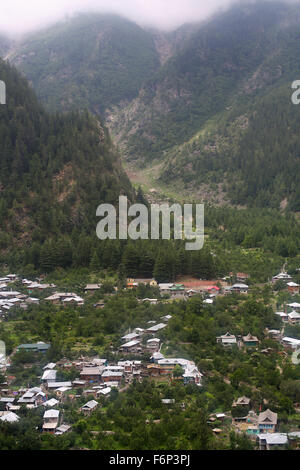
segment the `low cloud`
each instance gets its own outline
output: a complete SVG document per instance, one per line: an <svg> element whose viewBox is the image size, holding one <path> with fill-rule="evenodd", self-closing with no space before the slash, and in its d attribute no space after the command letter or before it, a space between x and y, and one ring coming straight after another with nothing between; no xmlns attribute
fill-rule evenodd
<svg viewBox="0 0 300 470"><path fill-rule="evenodd" d="M218 10L226 8L235 1L233 0L211 0L207 2L203 2L200 0L52 0L49 2L42 2L39 0L10 0L1 5L0 16L0 30L5 33L14 35L28 32L35 29L40 28L78 12L84 11L95 10L104 13L116 13L124 16L142 25L156 27L162 29L173 29L187 22L199 21L206 18Z"/></svg>

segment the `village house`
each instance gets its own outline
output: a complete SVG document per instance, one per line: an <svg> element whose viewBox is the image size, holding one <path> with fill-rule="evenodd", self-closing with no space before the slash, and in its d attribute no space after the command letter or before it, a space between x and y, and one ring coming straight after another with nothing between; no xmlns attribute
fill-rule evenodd
<svg viewBox="0 0 300 470"><path fill-rule="evenodd" d="M145 330L141 328L137 327L138 328L134 328L133 333L135 333L139 335L140 338L145 332Z"/></svg>
<svg viewBox="0 0 300 470"><path fill-rule="evenodd" d="M131 361L118 361L118 365L124 368L124 372L125 374L129 374L133 372L133 362Z"/></svg>
<svg viewBox="0 0 300 470"><path fill-rule="evenodd" d="M243 342L246 347L257 347L259 343L259 342L258 338L254 336L249 333L248 334L248 335L243 337Z"/></svg>
<svg viewBox="0 0 300 470"><path fill-rule="evenodd" d="M171 376L176 366L179 365L183 370L183 374L182 376L184 384L195 384L199 386L201 385L201 381L202 375L199 371L194 363L188 360L179 358L163 358L157 360L157 363L147 365L147 371L150 377L167 376Z"/></svg>
<svg viewBox="0 0 300 470"><path fill-rule="evenodd" d="M75 293L57 293L57 292L52 295L46 298L45 297L45 301L49 301L50 302L54 305L58 305L61 303L65 305L71 304L73 303L78 305L82 305L84 304L84 300Z"/></svg>
<svg viewBox="0 0 300 470"><path fill-rule="evenodd" d="M99 284L87 284L84 289L85 293L91 293L93 294L101 289L102 285L101 283Z"/></svg>
<svg viewBox="0 0 300 470"><path fill-rule="evenodd" d="M55 435L60 435L64 434L69 431L71 430L71 426L70 425L66 425L64 424L60 426L56 429Z"/></svg>
<svg viewBox="0 0 300 470"><path fill-rule="evenodd" d="M45 370L41 378L41 381L45 383L55 382L56 381L57 371L53 369L48 369L46 370Z"/></svg>
<svg viewBox="0 0 300 470"><path fill-rule="evenodd" d="M103 388L107 387L114 388L119 388L120 383L116 381L107 381L103 384Z"/></svg>
<svg viewBox="0 0 300 470"><path fill-rule="evenodd" d="M21 405L26 405L28 409L29 408L33 408L38 406L42 404L45 400L46 395L45 394L40 387L34 387L30 389L29 389L18 399L17 403Z"/></svg>
<svg viewBox="0 0 300 470"><path fill-rule="evenodd" d="M156 338L152 338L152 339L147 340L147 343L146 348L151 352L155 352L159 351L160 343L160 339Z"/></svg>
<svg viewBox="0 0 300 470"><path fill-rule="evenodd" d="M106 387L98 390L96 395L98 396L96 397L103 396L107 396L109 395L111 391L111 387Z"/></svg>
<svg viewBox="0 0 300 470"><path fill-rule="evenodd" d="M18 298L18 297L21 293L17 291L12 291L13 290L9 291L0 291L0 298L6 299L13 298Z"/></svg>
<svg viewBox="0 0 300 470"><path fill-rule="evenodd" d="M175 284L169 289L169 293L171 296L171 298L180 299L185 298L186 294L186 292L185 288L183 284Z"/></svg>
<svg viewBox="0 0 300 470"><path fill-rule="evenodd" d="M166 405L171 405L175 404L175 399L161 399L161 402Z"/></svg>
<svg viewBox="0 0 300 470"><path fill-rule="evenodd" d="M80 373L80 378L85 381L92 382L100 382L102 373L103 373L104 369L104 367L84 367Z"/></svg>
<svg viewBox="0 0 300 470"><path fill-rule="evenodd" d="M287 288L288 292L289 292L294 295L295 294L299 294L299 289L300 285L294 282L288 282L287 284Z"/></svg>
<svg viewBox="0 0 300 470"><path fill-rule="evenodd" d="M98 402L94 400L91 400L81 407L81 411L82 411L84 415L88 415L96 409L98 405Z"/></svg>
<svg viewBox="0 0 300 470"><path fill-rule="evenodd" d="M76 379L72 382L72 386L76 388L81 388L85 386L86 382L87 381L83 380Z"/></svg>
<svg viewBox="0 0 300 470"><path fill-rule="evenodd" d="M201 384L202 375L197 368L194 363L190 363L185 367L183 376L184 384L194 384L200 386Z"/></svg>
<svg viewBox="0 0 300 470"><path fill-rule="evenodd" d="M243 396L241 397L240 397L236 400L233 402L232 407L249 407L250 405L250 399L247 397Z"/></svg>
<svg viewBox="0 0 300 470"><path fill-rule="evenodd" d="M31 297L27 297L25 300L25 304L28 305L26 304L31 305L33 304L38 305L40 302L41 301L37 298ZM20 305L21 307L21 304Z"/></svg>
<svg viewBox="0 0 300 470"><path fill-rule="evenodd" d="M160 294L162 295L166 295L170 294L170 289L175 285L172 283L161 283L160 285L159 283Z"/></svg>
<svg viewBox="0 0 300 470"><path fill-rule="evenodd" d="M237 283L230 287L231 292L236 293L243 294L247 294L249 289L249 286L245 284L241 283Z"/></svg>
<svg viewBox="0 0 300 470"><path fill-rule="evenodd" d="M167 321L168 322L172 317L172 315L164 315L166 316L162 316L161 318L163 321Z"/></svg>
<svg viewBox="0 0 300 470"><path fill-rule="evenodd" d="M87 389L83 390L83 391L82 395L86 397L87 396L94 396L92 397L97 398L97 389L93 389L95 388L91 389Z"/></svg>
<svg viewBox="0 0 300 470"><path fill-rule="evenodd" d="M93 358L90 363L91 366L97 366L101 367L99 366L106 367L108 364L108 360L103 358Z"/></svg>
<svg viewBox="0 0 300 470"><path fill-rule="evenodd" d="M16 274L9 274L5 277L8 278L10 282L14 282L18 280L19 278L20 277Z"/></svg>
<svg viewBox="0 0 300 470"><path fill-rule="evenodd" d="M258 424L259 432L262 433L268 432L269 433L273 433L276 431L277 421L277 413L272 412L269 408L265 411L260 413L258 417Z"/></svg>
<svg viewBox="0 0 300 470"><path fill-rule="evenodd" d="M160 376L161 372L161 367L157 364L148 364L147 367L147 375L149 375L151 377L156 377Z"/></svg>
<svg viewBox="0 0 300 470"><path fill-rule="evenodd" d="M155 325L151 327L150 326L147 330L146 329L147 333L154 334L156 333L167 326L168 325L164 323L160 323Z"/></svg>
<svg viewBox="0 0 300 470"><path fill-rule="evenodd" d="M6 410L11 410L11 406L12 408L15 400L15 397L3 397L0 399L0 403L1 403L5 404L6 408Z"/></svg>
<svg viewBox="0 0 300 470"><path fill-rule="evenodd" d="M244 273L238 272L238 274L237 272L235 276L237 281L238 282L245 283L250 277L250 275L246 273Z"/></svg>
<svg viewBox="0 0 300 470"><path fill-rule="evenodd" d="M116 371L117 370L108 370L104 371L101 377L102 383L114 381L119 383L123 379L124 371L120 370Z"/></svg>
<svg viewBox="0 0 300 470"><path fill-rule="evenodd" d="M156 280L152 278L149 279L145 278L143 279L128 279L128 282L133 282L138 284L139 285L147 285L152 287L156 287L158 285Z"/></svg>
<svg viewBox="0 0 300 470"><path fill-rule="evenodd" d="M129 280L131 281L127 281L127 289L131 290L133 289L137 289L138 285L138 283L133 280Z"/></svg>
<svg viewBox="0 0 300 470"><path fill-rule="evenodd" d="M49 348L51 347L50 345L43 342L37 342L39 343L26 344L22 344L20 345L16 348L17 352L24 350L27 352L35 352L46 353Z"/></svg>
<svg viewBox="0 0 300 470"><path fill-rule="evenodd" d="M20 417L13 412L9 411L2 411L4 412L0 412L0 421L10 423L14 423L19 421Z"/></svg>
<svg viewBox="0 0 300 470"><path fill-rule="evenodd" d="M286 305L296 311L300 311L300 303L296 302L291 303Z"/></svg>
<svg viewBox="0 0 300 470"><path fill-rule="evenodd" d="M190 289L186 291L186 293L188 297L192 297L196 295L199 295L200 293L200 292L194 289Z"/></svg>
<svg viewBox="0 0 300 470"><path fill-rule="evenodd" d="M280 330L274 329L272 329L268 330L267 328L266 333L271 339L277 340L281 340L282 335Z"/></svg>
<svg viewBox="0 0 300 470"><path fill-rule="evenodd" d="M272 282L282 281L286 283L290 282L292 279L292 277L286 273L284 272L282 272L277 275L276 275L272 278Z"/></svg>
<svg viewBox="0 0 300 470"><path fill-rule="evenodd" d="M124 344L119 347L119 351L125 353L141 353L142 351L141 345L140 347L141 341L139 340L133 340Z"/></svg>
<svg viewBox="0 0 300 470"><path fill-rule="evenodd" d="M288 323L288 314L285 312L275 312L276 315L280 316L282 322L284 323Z"/></svg>
<svg viewBox="0 0 300 470"><path fill-rule="evenodd" d="M207 291L210 295L215 296L219 294L221 290L218 286L211 286L207 288Z"/></svg>
<svg viewBox="0 0 300 470"><path fill-rule="evenodd" d="M29 292L33 289L37 289L42 291L46 289L49 289L55 287L55 285L51 284L42 284L38 282L33 282L35 281L27 283L27 286L26 286L29 291Z"/></svg>
<svg viewBox="0 0 300 470"><path fill-rule="evenodd" d="M135 360L134 359L133 364L134 371L140 370L142 366L142 361L140 360Z"/></svg>
<svg viewBox="0 0 300 470"><path fill-rule="evenodd" d="M59 424L59 410L51 409L50 410L46 410L43 416L44 423L43 424L43 431L46 432L54 433L57 428Z"/></svg>
<svg viewBox="0 0 300 470"><path fill-rule="evenodd" d="M271 450L276 447L276 449L281 447L285 447L288 443L288 438L286 434L282 433L262 433L264 434L259 434L257 437L259 444L259 450Z"/></svg>
<svg viewBox="0 0 300 470"><path fill-rule="evenodd" d="M70 305L75 305L80 306L84 305L84 299L79 296L75 296L73 297L69 297L65 298L62 300L62 304L65 306Z"/></svg>
<svg viewBox="0 0 300 470"><path fill-rule="evenodd" d="M48 407L53 408L56 406L60 403L58 399L53 398L51 399L50 399L44 402L43 405L44 407Z"/></svg>
<svg viewBox="0 0 300 470"><path fill-rule="evenodd" d="M150 360L154 363L159 363L157 362L161 359L164 359L164 355L160 352L154 352L151 357Z"/></svg>
<svg viewBox="0 0 300 470"><path fill-rule="evenodd" d="M133 332L131 333L130 333L126 335L124 335L121 339L128 342L129 341L131 341L139 339L141 335L140 332Z"/></svg>
<svg viewBox="0 0 300 470"><path fill-rule="evenodd" d="M233 335L231 335L228 331L226 334L219 337L217 337L217 343L219 343L226 347L231 347L229 346L237 345L237 338Z"/></svg>
<svg viewBox="0 0 300 470"><path fill-rule="evenodd" d="M174 358L165 358L157 361L157 363L160 368L160 375L172 375L175 367L176 365L180 365L182 368L183 363L180 359Z"/></svg>
<svg viewBox="0 0 300 470"><path fill-rule="evenodd" d="M291 325L300 324L300 313L299 313L295 311L291 311L293 312L288 313L288 321Z"/></svg>
<svg viewBox="0 0 300 470"><path fill-rule="evenodd" d="M72 386L72 385L71 381L65 381L63 382L51 382L47 383L47 387L49 390L53 390L55 391L59 389L64 388L70 389Z"/></svg>
<svg viewBox="0 0 300 470"><path fill-rule="evenodd" d="M134 370L132 376L133 379L139 381L141 380L142 373L142 369L140 370ZM129 380L128 378L127 381Z"/></svg>
<svg viewBox="0 0 300 470"><path fill-rule="evenodd" d="M50 302L54 305L58 305L59 304L61 300L61 296L65 295L64 294L56 293L52 295L51 295L44 299L45 301L49 301Z"/></svg>
<svg viewBox="0 0 300 470"><path fill-rule="evenodd" d="M294 350L299 348L300 346L300 340L288 337L283 337L281 341L282 345L287 349L290 350L290 349Z"/></svg>
<svg viewBox="0 0 300 470"><path fill-rule="evenodd" d="M122 374L126 371L125 370L124 366L117 364L119 365L109 365L105 367L104 372L107 371L121 372Z"/></svg>

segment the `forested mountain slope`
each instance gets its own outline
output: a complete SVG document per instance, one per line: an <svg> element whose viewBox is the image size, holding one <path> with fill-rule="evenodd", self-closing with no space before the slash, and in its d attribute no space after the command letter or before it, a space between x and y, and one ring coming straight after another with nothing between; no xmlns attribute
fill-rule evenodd
<svg viewBox="0 0 300 470"><path fill-rule="evenodd" d="M96 227L96 208L104 201L113 203L117 201L120 193L128 194L130 198L134 199L134 192L127 177L122 169L119 156L112 144L108 133L99 120L87 113L75 113L50 115L44 111L26 82L15 69L0 60L0 77L5 81L7 90L7 104L0 106L0 217L1 224L0 237L0 250L10 250L14 241L21 245L69 235L75 230L79 233L93 233Z"/></svg>
<svg viewBox="0 0 300 470"><path fill-rule="evenodd" d="M300 211L300 194L298 182L300 171L300 140L299 131L300 107L292 104L291 99L292 90L287 85L276 89L261 97L256 98L251 105L244 107L235 107L206 124L190 141L180 146L173 148L166 154L161 179L166 182L180 180L185 187L193 191L201 190L204 185L215 189L215 193L220 192L220 196L225 194L233 204L241 205L256 205L260 207L288 208L294 211Z"/></svg>
<svg viewBox="0 0 300 470"><path fill-rule="evenodd" d="M113 117L110 125L127 158L135 160L142 166L156 159L164 162L161 178L164 182L179 181L184 183L187 189L201 197L203 185L210 185L214 193L221 192L223 197L234 204L270 206L289 203L294 210L300 205L295 185L295 177L299 164L299 146L296 129L298 125L299 109L291 103L291 83L299 77L300 63L300 7L266 2L248 6L238 6L202 25L189 39L182 50L171 58L143 87L137 99Z"/></svg>

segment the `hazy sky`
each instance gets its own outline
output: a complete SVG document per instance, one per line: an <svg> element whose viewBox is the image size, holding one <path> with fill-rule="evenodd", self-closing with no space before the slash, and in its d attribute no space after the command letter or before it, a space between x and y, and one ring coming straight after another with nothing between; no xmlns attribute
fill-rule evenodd
<svg viewBox="0 0 300 470"><path fill-rule="evenodd" d="M149 25L158 27L164 29L168 29L176 27L184 23L203 19L217 10L221 8L225 8L235 0L45 0L1 0L0 13L0 30L6 33L23 33L41 27L77 12L93 9L102 12L109 12L118 13L127 17L143 25Z"/></svg>

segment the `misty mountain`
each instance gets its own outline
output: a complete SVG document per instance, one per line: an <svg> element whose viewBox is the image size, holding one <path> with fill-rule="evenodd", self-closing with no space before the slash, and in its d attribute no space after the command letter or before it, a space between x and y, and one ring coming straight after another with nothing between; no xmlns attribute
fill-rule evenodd
<svg viewBox="0 0 300 470"><path fill-rule="evenodd" d="M26 76L33 86L38 96L50 110L64 110L88 108L94 112L103 113L106 108L124 101L131 100L137 96L143 82L158 69L160 64L159 57L151 34L130 21L114 15L88 14L81 14L69 20L57 24L47 29L29 36L21 42L17 48L9 55L9 59Z"/></svg>
<svg viewBox="0 0 300 470"><path fill-rule="evenodd" d="M122 151L123 157L141 166L152 165L154 161L161 163L159 179L166 185L177 183L189 193L199 199L230 202L236 205L252 205L288 208L299 210L300 200L295 179L299 165L299 144L297 136L298 107L291 105L291 83L299 78L300 62L300 6L278 2L251 3L239 5L200 24L186 25L170 33L143 29L129 21L115 16L82 15L29 37L9 54L10 58L31 82L38 95L50 110L89 109L93 112L105 114L107 123Z"/></svg>
<svg viewBox="0 0 300 470"><path fill-rule="evenodd" d="M8 52L12 46L13 42L13 41L9 39L5 36L1 34L0 35L0 57L4 57Z"/></svg>

